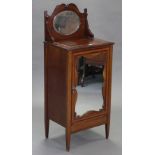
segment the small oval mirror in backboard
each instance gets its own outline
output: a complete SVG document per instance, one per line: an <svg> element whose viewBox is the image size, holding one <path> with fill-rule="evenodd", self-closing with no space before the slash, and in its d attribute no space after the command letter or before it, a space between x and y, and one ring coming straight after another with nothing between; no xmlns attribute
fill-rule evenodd
<svg viewBox="0 0 155 155"><path fill-rule="evenodd" d="M80 23L80 19L79 17L75 12L71 11L63 11L59 13L54 17L53 24L54 30L58 33L62 35L70 35L74 33L79 29Z"/></svg>

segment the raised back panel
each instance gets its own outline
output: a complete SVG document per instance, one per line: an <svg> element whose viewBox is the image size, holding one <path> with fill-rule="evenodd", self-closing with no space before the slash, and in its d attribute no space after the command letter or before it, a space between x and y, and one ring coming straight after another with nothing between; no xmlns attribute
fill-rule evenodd
<svg viewBox="0 0 155 155"><path fill-rule="evenodd" d="M80 38L84 38L88 37L93 38L94 36L92 32L90 31L87 19L87 9L84 9L84 13L80 13L80 12L76 5L72 3L67 5L66 4L62 4L57 6L56 7L51 16L49 15L48 15L47 11L44 12L45 26L45 41L53 41L51 42L57 41L69 39ZM79 27L76 32L73 33L69 35L63 35L55 31L55 29L53 25L54 18L60 13L63 11L72 11L77 14L80 20L80 24Z"/></svg>

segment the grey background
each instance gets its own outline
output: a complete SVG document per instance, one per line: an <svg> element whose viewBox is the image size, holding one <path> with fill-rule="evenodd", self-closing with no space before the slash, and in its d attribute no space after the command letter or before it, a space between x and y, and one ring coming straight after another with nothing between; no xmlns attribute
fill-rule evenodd
<svg viewBox="0 0 155 155"><path fill-rule="evenodd" d="M122 100L121 101L122 89L122 55L121 51L122 43L122 4L121 0L68 0L32 0L32 19L33 17L32 26L32 49L33 53L32 58L33 58L32 79L33 83L32 88L33 96L32 117L32 133L33 155L56 155L61 154L90 155L102 155L100 154L109 155L121 155L122 123L122 110L121 106ZM105 140L104 126L101 126L80 132L72 135L71 144L71 149L69 153L65 151L65 129L52 121L50 125L50 130L49 139L47 140L44 139L43 105L44 101L44 92L43 88L44 84L43 75L43 52L44 30L43 11L47 9L50 15L57 4L65 3L69 3L71 2L76 4L82 13L84 8L88 8L88 20L90 27L91 31L94 33L95 37L115 42L113 56L113 66L112 89L112 105L110 137L109 140Z"/></svg>

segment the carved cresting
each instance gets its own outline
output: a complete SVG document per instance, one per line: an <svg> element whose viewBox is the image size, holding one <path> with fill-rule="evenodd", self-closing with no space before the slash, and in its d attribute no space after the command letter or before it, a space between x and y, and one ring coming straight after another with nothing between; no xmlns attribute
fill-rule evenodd
<svg viewBox="0 0 155 155"><path fill-rule="evenodd" d="M107 58L107 54L104 52L100 53L97 53L85 55L79 56L75 56L74 59L73 63L74 61L73 69L74 67L72 86L72 101L73 105L72 109L74 112L74 120L84 118L91 115L95 115L101 113L99 112L103 113L106 109L106 103L107 105L106 98L106 88L107 90L106 86L107 78L106 80L107 76L107 61L106 63ZM82 57L88 59L100 59L100 65L104 66L103 67L102 78L103 76L102 90L101 88L103 99L103 103L101 109L98 110L100 111L92 110L88 111L81 116L77 115L75 110L78 94L76 87L77 87L78 83L78 65L80 57Z"/></svg>
<svg viewBox="0 0 155 155"><path fill-rule="evenodd" d="M44 11L44 18L45 36L45 41L49 41L53 42L61 40L77 38L86 38L84 37L94 38L94 36L89 27L88 21L87 18L87 9L84 9L84 11L82 14L79 10L75 4L71 3L69 4L61 4L56 7L51 15L50 14L49 16L47 11ZM80 19L80 25L77 31L76 32L69 35L63 35L56 32L53 26L53 23L55 16L64 11L73 11Z"/></svg>

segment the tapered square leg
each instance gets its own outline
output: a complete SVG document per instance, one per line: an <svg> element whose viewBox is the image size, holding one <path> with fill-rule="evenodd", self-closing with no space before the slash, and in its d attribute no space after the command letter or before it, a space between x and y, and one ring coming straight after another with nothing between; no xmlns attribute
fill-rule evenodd
<svg viewBox="0 0 155 155"><path fill-rule="evenodd" d="M110 124L105 124L105 129L106 139L110 138L109 137Z"/></svg>
<svg viewBox="0 0 155 155"><path fill-rule="evenodd" d="M70 131L66 129L66 151L68 151L68 153L70 149L70 145L71 135Z"/></svg>
<svg viewBox="0 0 155 155"><path fill-rule="evenodd" d="M49 132L49 119L45 117L45 138L48 138Z"/></svg>

